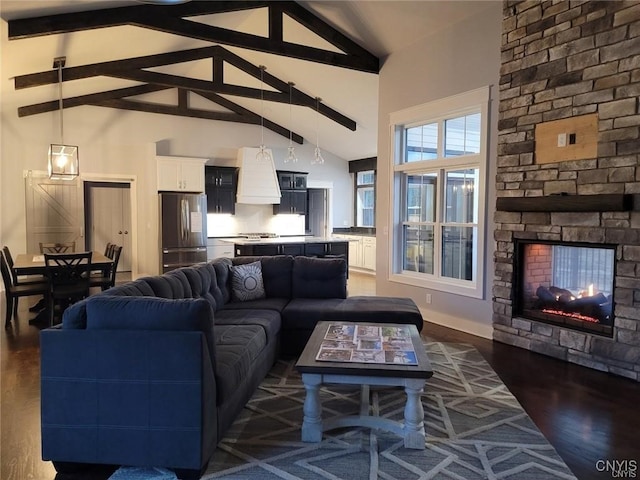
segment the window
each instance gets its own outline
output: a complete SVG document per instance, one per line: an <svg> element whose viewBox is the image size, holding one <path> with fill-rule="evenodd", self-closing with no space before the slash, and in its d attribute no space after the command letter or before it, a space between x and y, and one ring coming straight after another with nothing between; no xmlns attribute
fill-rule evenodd
<svg viewBox="0 0 640 480"><path fill-rule="evenodd" d="M375 171L369 170L367 171L361 171L356 173L356 226L369 227L375 227Z"/></svg>
<svg viewBox="0 0 640 480"><path fill-rule="evenodd" d="M392 177L393 237L391 242L392 276L390 280L481 298L484 291L483 274L484 252L484 202L487 134L488 88L485 88L391 114L393 136L394 172Z"/></svg>

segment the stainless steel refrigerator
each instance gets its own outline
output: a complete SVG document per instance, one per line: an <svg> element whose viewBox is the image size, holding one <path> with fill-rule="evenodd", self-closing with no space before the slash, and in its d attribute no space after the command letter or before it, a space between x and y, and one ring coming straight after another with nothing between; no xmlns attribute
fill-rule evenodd
<svg viewBox="0 0 640 480"><path fill-rule="evenodd" d="M207 261L207 229L206 225L207 209L206 194L189 194L165 192L159 194L160 210L161 268L162 273L184 266Z"/></svg>

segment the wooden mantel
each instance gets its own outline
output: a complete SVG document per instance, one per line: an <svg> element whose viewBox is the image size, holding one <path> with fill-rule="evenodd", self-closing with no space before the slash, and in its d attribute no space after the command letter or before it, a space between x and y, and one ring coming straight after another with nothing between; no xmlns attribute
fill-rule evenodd
<svg viewBox="0 0 640 480"><path fill-rule="evenodd" d="M498 211L519 212L592 212L629 211L638 209L640 205L640 195L626 194L599 194L595 195L554 195L535 197L498 197L495 205Z"/></svg>

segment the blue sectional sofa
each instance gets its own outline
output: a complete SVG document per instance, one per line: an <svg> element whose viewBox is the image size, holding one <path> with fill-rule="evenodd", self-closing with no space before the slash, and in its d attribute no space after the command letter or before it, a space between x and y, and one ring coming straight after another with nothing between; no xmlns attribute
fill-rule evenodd
<svg viewBox="0 0 640 480"><path fill-rule="evenodd" d="M93 464L169 467L181 478L200 478L218 443L280 355L293 356L300 354L318 320L385 322L422 325L421 313L410 299L382 297L347 297L347 267L345 259L278 256L224 258L123 284L79 302L65 311L61 325L41 331L41 380L42 459L52 461L59 472L70 472ZM250 284L254 277L238 278L240 270L258 269L263 289L250 289L249 299L241 281Z"/></svg>

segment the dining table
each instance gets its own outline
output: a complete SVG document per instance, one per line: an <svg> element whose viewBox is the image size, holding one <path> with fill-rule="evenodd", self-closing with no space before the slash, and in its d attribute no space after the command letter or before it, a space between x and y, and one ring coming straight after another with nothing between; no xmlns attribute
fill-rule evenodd
<svg viewBox="0 0 640 480"><path fill-rule="evenodd" d="M44 257L44 254L33 254L28 253L24 254L18 254L14 262L13 268L15 273L20 276L25 275L46 275L46 269ZM92 265L92 270L100 270L108 268L113 263L112 259L104 255L104 253L93 251L91 263Z"/></svg>
<svg viewBox="0 0 640 480"><path fill-rule="evenodd" d="M44 254L35 254L28 253L24 254L18 254L14 262L13 269L17 276L29 275L46 275L46 270ZM94 251L92 253L91 270L102 270L107 268L113 263L112 259L100 252ZM42 306L43 309L33 319L29 320L29 324L33 324L37 325L44 324L48 324L49 314L42 300L37 304Z"/></svg>

